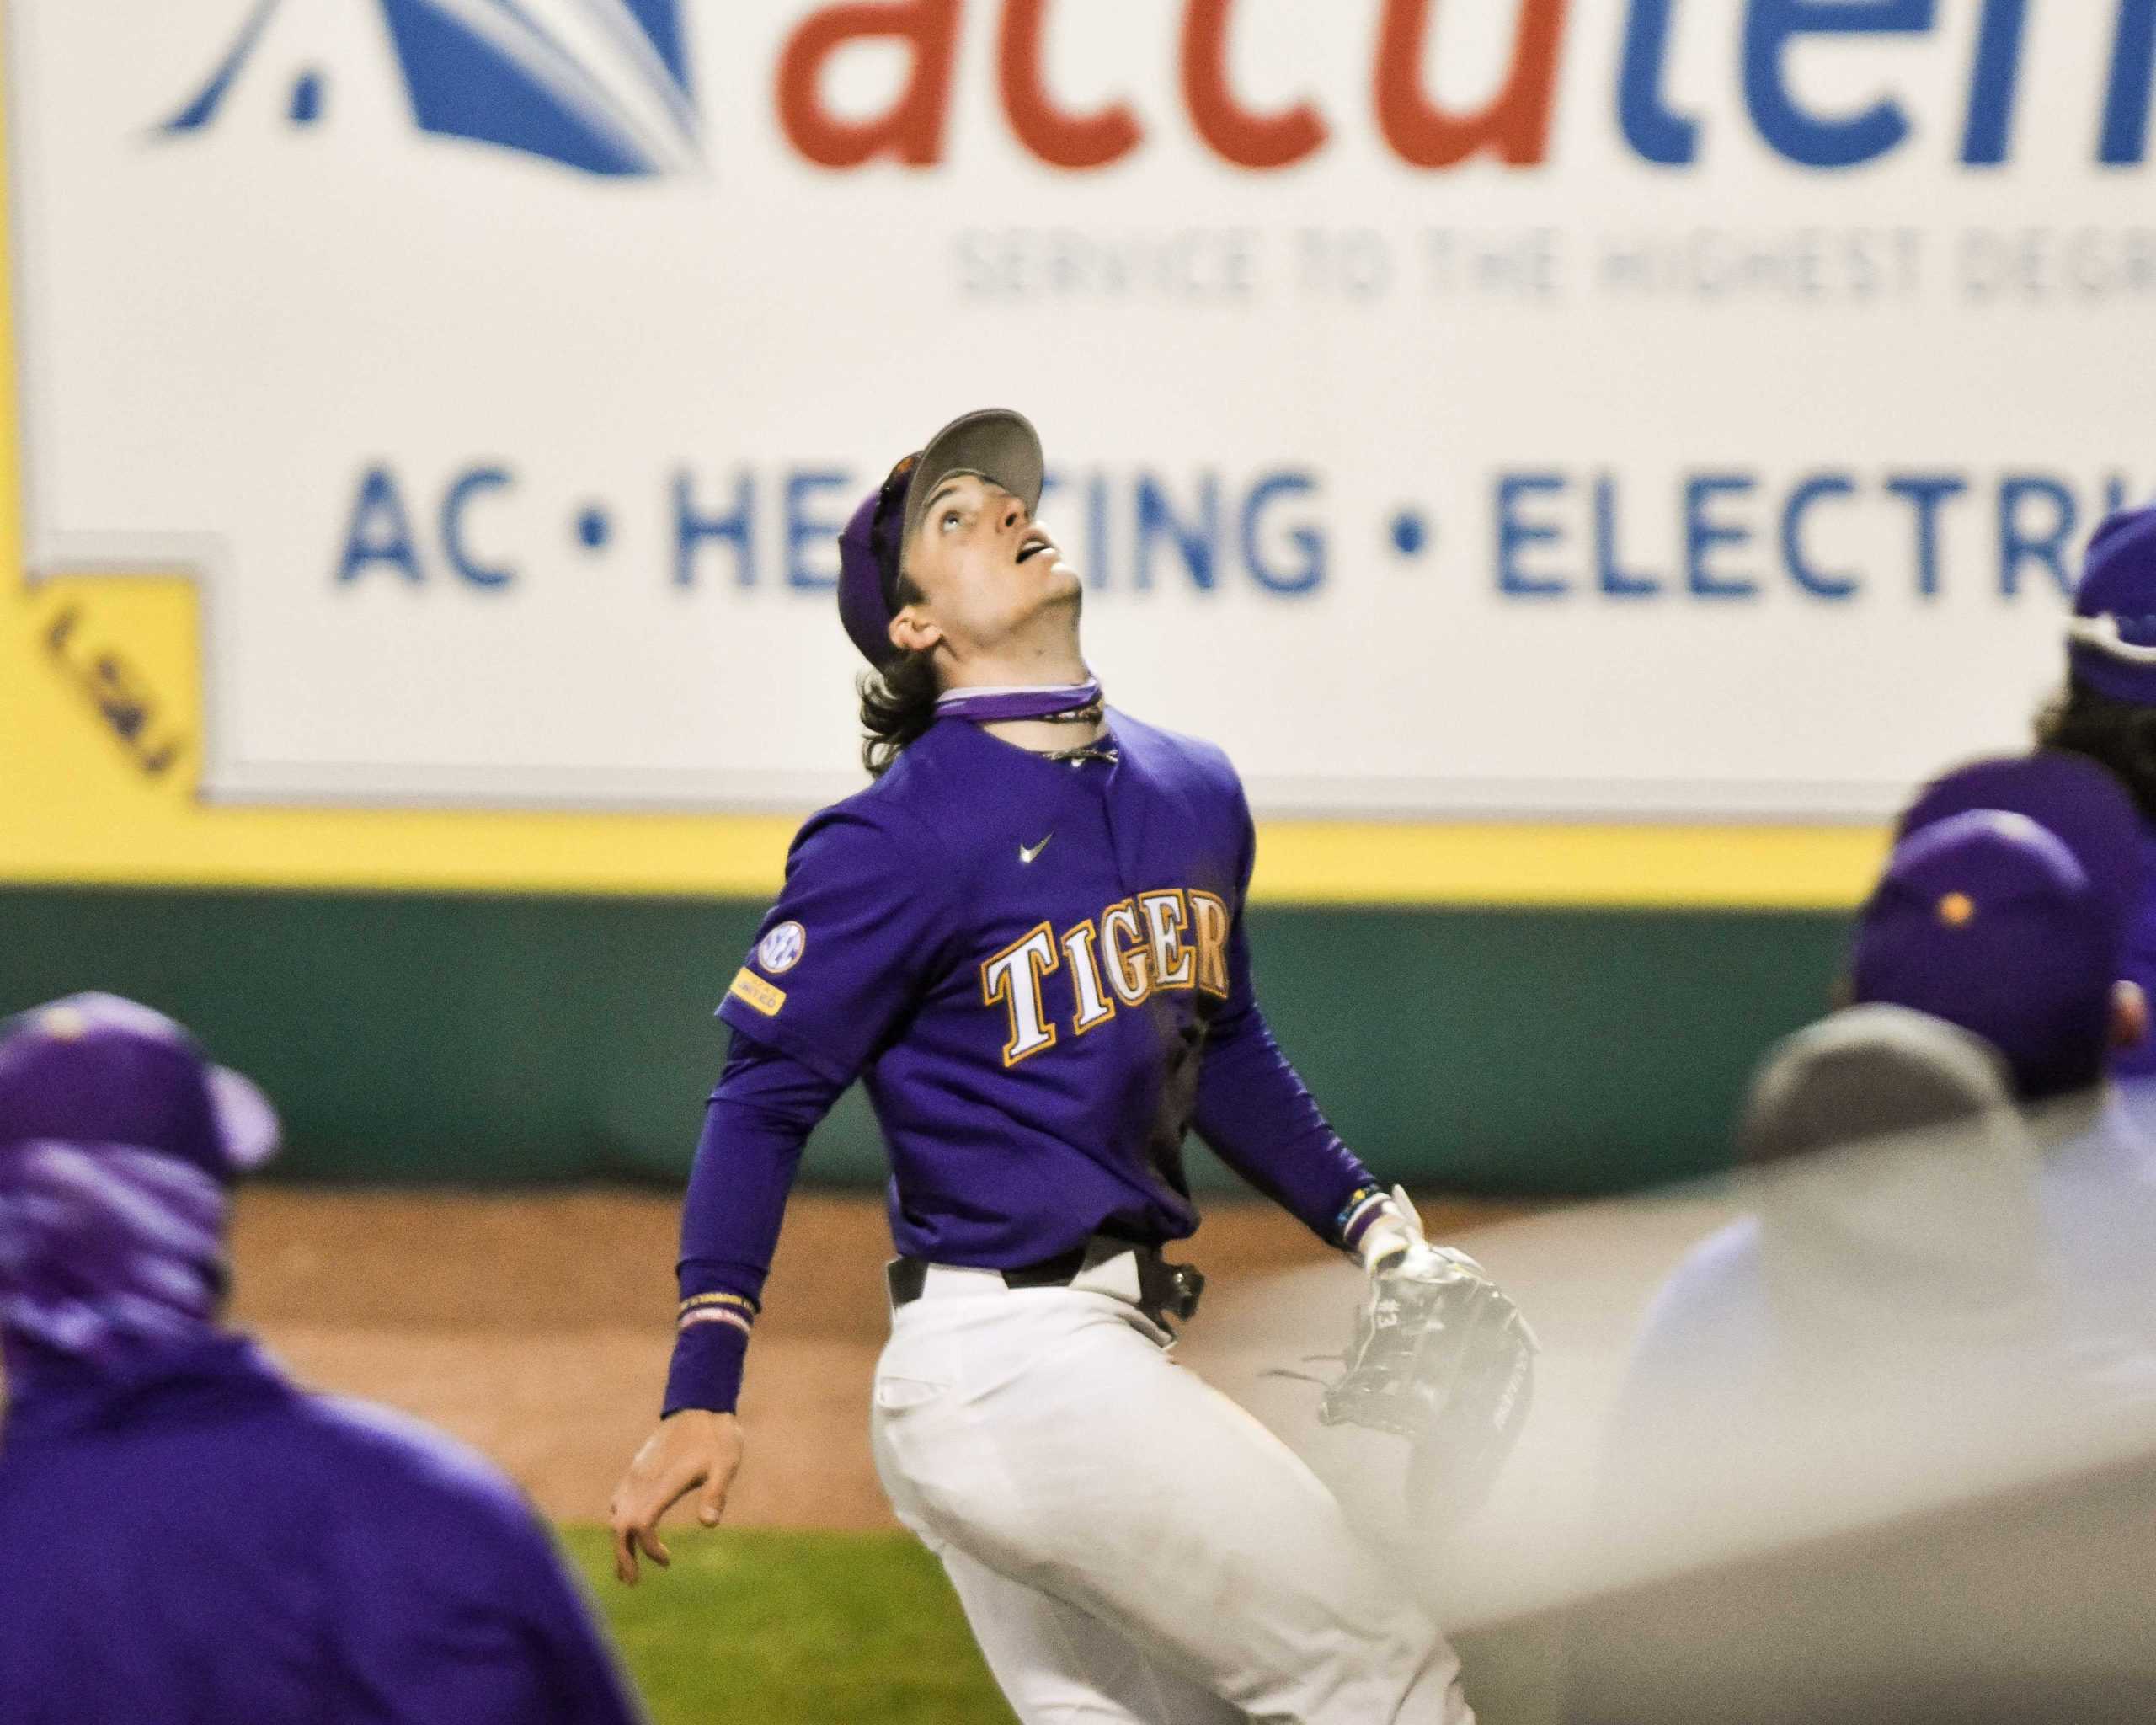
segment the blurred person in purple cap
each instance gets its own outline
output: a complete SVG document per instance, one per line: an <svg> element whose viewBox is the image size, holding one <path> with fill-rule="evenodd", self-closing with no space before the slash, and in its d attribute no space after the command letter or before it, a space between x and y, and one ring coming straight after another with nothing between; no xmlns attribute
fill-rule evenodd
<svg viewBox="0 0 2156 1725"><path fill-rule="evenodd" d="M249 1338L220 1324L228 1277L223 1246L232 1186L276 1149L275 1113L252 1083L208 1061L184 1028L147 1007L110 996L84 993L0 1024L0 1346L8 1389L0 1458L0 1719L15 1725L227 1725L361 1720L420 1725L621 1725L636 1717L585 1607L542 1530L506 1480L459 1445L387 1412L302 1393Z"/></svg>
<svg viewBox="0 0 2156 1725"><path fill-rule="evenodd" d="M2116 776L2073 753L2045 749L2030 756L1977 761L1928 784L1897 823L1896 843L1881 880L1861 912L1848 969L1852 1001L1892 1003L1940 1017L1987 1040L2005 1059L2017 1097L2027 1104L2100 1087L2108 1057L2140 1047L2148 1038L2148 996L2128 970L2132 937L2143 916L2143 836L2132 804Z"/></svg>
<svg viewBox="0 0 2156 1725"><path fill-rule="evenodd" d="M1983 1286L1999 1252L1961 1252L2012 1208L2029 1228L2078 1240L2068 1255L2106 1283L2148 1281L2139 1266L2156 1260L2156 1172L2107 1076L2108 1055L2148 1033L2148 1007L2139 985L2121 975L2127 929L2136 914L2140 832L2132 802L2112 775L2071 754L2041 750L2027 757L1977 761L1925 786L1902 820L1897 841L1852 932L1843 1008L1769 1050L1753 1081L1736 1140L1760 1210L1703 1245L1671 1280L1646 1327L1640 1364L1721 1386L1725 1375L1691 1368L1711 1356L1740 1380L1769 1359L1732 1315L1761 1316L1760 1252L1774 1236L1785 1261L1835 1241L1780 1296L1784 1312L1815 1300L1830 1306L1864 1286L1829 1271L1837 1252L1892 1280L1885 1266L1906 1261L1926 1277L1974 1264ZM1816 1226L1844 1187L1879 1208L1876 1249L1859 1252L1854 1232ZM1897 1186L1854 1151L1903 1139L1917 1142L1926 1179ZM1956 1150L1985 1137L2020 1146L1981 1174L1984 1157ZM2141 1348L2147 1300L2116 1307ZM1924 1319L1924 1300L1903 1290L1902 1324ZM1867 1343L1903 1332L1854 1327Z"/></svg>
<svg viewBox="0 0 2156 1725"><path fill-rule="evenodd" d="M2068 674L2064 688L2036 720L2039 744L2084 756L2113 772L2131 793L2143 825L2137 907L2128 929L2121 975L2156 993L2156 508L2115 513L2092 535L2067 628ZM2113 1068L2122 1078L2156 1075L2156 1039L2145 1039L2114 1053Z"/></svg>
<svg viewBox="0 0 2156 1725"><path fill-rule="evenodd" d="M2156 1574L2139 1546L2009 1550L2045 1516L2073 1524L2086 1471L2156 1451L2156 1173L2107 1080L2107 1055L2146 1033L2146 1001L2121 969L2137 899L2141 835L2132 801L2112 775L2068 753L2043 752L1969 766L1926 787L1912 807L1853 935L1845 1007L1774 1047L1755 1076L1737 1134L1748 1213L1695 1247L1658 1293L1645 1322L1608 1435L1598 1581L1609 1596L1573 1625L1568 1685L1575 1721L2025 1717L2082 1717L2067 1699L2132 1670L2135 1704L2156 1704L2156 1669L2136 1650L2072 1634L2105 1616L2106 1594L2156 1604Z"/></svg>
<svg viewBox="0 0 2156 1725"><path fill-rule="evenodd" d="M1452 1649L1305 1464L1231 1402L1167 1358L1175 1324L1193 1313L1202 1279L1162 1253L1198 1226L1182 1148L1193 1128L1234 1168L1369 1273L1372 1290L1481 1272L1428 1243L1405 1198L1386 1194L1334 1133L1273 1039L1254 996L1244 917L1257 839L1236 772L1219 750L1108 708L1080 647L1081 579L1035 515L1045 472L1038 436L1019 414L988 409L948 425L862 502L841 537L840 622L871 668L860 690L869 788L809 819L792 846L784 889L719 1010L733 1036L684 1204L676 1347L659 1424L616 1489L612 1518L622 1579L666 1558L659 1519L692 1492L700 1521L715 1525L744 1450L736 1399L789 1184L808 1132L857 1076L864 1081L891 1159L891 1336L873 1385L871 1430L878 1472L900 1518L940 1557L990 1667L1021 1720L1225 1725L1252 1717L1327 1725L1468 1721Z"/></svg>

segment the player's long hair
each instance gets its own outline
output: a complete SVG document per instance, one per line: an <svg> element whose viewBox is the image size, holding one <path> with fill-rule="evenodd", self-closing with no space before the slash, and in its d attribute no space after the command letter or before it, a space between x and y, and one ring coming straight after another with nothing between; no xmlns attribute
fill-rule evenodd
<svg viewBox="0 0 2156 1725"><path fill-rule="evenodd" d="M2104 694L2071 675L2063 691L2038 714L2034 732L2038 745L2080 754L2111 771L2129 792L2144 822L2156 826L2156 708L2124 701Z"/></svg>
<svg viewBox="0 0 2156 1725"><path fill-rule="evenodd" d="M926 651L904 654L878 672L864 673L859 681L863 765L873 777L879 777L894 765L904 749L929 729L935 722L940 685L933 660Z"/></svg>
<svg viewBox="0 0 2156 1725"><path fill-rule="evenodd" d="M936 721L936 703L942 689L931 653L905 652L878 671L862 674L858 685L861 721L865 734L861 758L872 777L879 777L892 766L905 747L926 733ZM924 595L906 574L899 573L895 596L898 608L921 602Z"/></svg>

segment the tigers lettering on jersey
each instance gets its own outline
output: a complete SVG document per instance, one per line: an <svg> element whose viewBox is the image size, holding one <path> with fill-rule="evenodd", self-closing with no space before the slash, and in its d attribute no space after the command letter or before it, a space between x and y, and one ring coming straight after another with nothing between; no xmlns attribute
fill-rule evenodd
<svg viewBox="0 0 2156 1725"><path fill-rule="evenodd" d="M1076 924L1058 937L1044 921L980 964L981 1002L1006 1009L1009 1031L1001 1055L1006 1069L1055 1045L1059 1032L1044 998L1043 979L1060 970L1070 975L1070 1026L1078 1037L1114 1017L1119 1007L1136 1007L1156 991L1197 991L1222 1000L1230 992L1226 950L1230 920L1225 904L1216 895L1191 889L1150 889L1107 906L1097 918Z"/></svg>
<svg viewBox="0 0 2156 1725"><path fill-rule="evenodd" d="M1006 1004L1010 1016L1011 1035L1001 1053L1006 1068L1055 1044L1057 1028L1043 1018L1040 977L1057 968L1059 960L1050 925L1043 921L981 965L981 983L984 1005Z"/></svg>

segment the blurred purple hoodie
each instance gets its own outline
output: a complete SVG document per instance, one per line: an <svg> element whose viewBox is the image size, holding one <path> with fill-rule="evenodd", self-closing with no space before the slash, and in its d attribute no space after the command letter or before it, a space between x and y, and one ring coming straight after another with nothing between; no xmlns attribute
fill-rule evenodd
<svg viewBox="0 0 2156 1725"><path fill-rule="evenodd" d="M221 1245L230 1184L275 1148L275 1116L251 1084L207 1062L184 1029L152 1010L110 996L82 995L35 1010L0 1029L0 1335L10 1391L0 1462L0 1712L8 1725L271 1725L287 1721L437 1722L448 1725L616 1725L636 1716L586 1609L542 1529L508 1482L481 1460L424 1428L382 1411L302 1393L250 1340L216 1325L226 1280Z"/></svg>

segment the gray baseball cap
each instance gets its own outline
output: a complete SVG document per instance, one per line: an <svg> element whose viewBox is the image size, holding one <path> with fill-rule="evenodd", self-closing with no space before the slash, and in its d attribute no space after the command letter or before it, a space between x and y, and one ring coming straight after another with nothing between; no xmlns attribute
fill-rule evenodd
<svg viewBox="0 0 2156 1725"><path fill-rule="evenodd" d="M969 413L942 429L923 450L897 462L880 489L862 500L841 533L838 606L843 626L862 654L879 669L897 655L887 633L898 608L897 594L904 549L942 482L959 473L978 473L1022 499L1030 513L1037 509L1044 483L1044 461L1039 436L1028 419L1013 410L991 409Z"/></svg>
<svg viewBox="0 0 2156 1725"><path fill-rule="evenodd" d="M1917 1131L1969 1126L1980 1119L2011 1114L2010 1081L2003 1055L1978 1036L1938 1017L1897 1005L1879 1003L1845 1008L1785 1039L1769 1052L1753 1082L1737 1137L1740 1160L1757 1166Z"/></svg>
<svg viewBox="0 0 2156 1725"><path fill-rule="evenodd" d="M1040 437L1030 421L1013 409L989 409L964 414L937 432L921 453L911 476L905 499L900 547L909 542L920 525L931 499L947 478L969 473L988 479L1026 503L1029 513L1037 509L1044 483L1044 458Z"/></svg>

